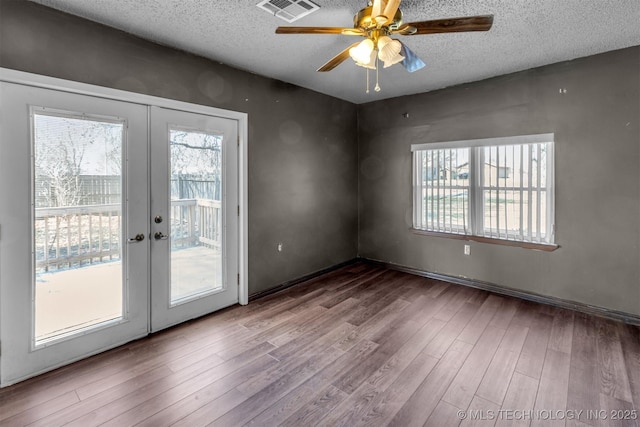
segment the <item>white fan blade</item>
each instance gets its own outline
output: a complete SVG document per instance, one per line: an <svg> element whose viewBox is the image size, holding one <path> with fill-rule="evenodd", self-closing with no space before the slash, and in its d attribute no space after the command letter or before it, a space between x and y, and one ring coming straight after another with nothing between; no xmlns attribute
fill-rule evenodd
<svg viewBox="0 0 640 427"><path fill-rule="evenodd" d="M384 9L382 14L387 18L387 22L385 23L388 23L392 21L399 7L400 1L402 0L389 0L386 5Z"/></svg>
<svg viewBox="0 0 640 427"><path fill-rule="evenodd" d="M385 0L374 0L374 2L372 8L371 18L375 20L376 17L383 15L383 13L387 5L387 1Z"/></svg>

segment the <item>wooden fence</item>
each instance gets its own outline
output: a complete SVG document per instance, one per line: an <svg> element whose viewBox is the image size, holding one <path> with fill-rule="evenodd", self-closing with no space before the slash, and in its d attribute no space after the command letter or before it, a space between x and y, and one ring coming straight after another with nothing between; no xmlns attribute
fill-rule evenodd
<svg viewBox="0 0 640 427"><path fill-rule="evenodd" d="M54 179L47 176L37 176L35 182L35 198L36 208L55 207L75 199L75 205L102 205L116 203L121 199L122 181L120 176L88 175L70 175L72 176ZM187 175L173 174L170 181L170 189L172 196L181 199L220 199L221 183L218 173L208 176L185 174ZM66 200L60 200L60 193L67 195Z"/></svg>
<svg viewBox="0 0 640 427"><path fill-rule="evenodd" d="M182 199L180 200L172 200L171 205L171 241L172 249L204 245L213 248L221 249L221 230L222 222L221 201L205 199Z"/></svg>
<svg viewBox="0 0 640 427"><path fill-rule="evenodd" d="M77 205L107 205L118 202L121 198L121 193L122 181L120 176L84 175L71 175L65 179L59 178L56 180L46 176L37 176L35 182L35 198L36 208L54 207L64 204L65 200L59 200L59 193L68 195L66 202L70 200L75 200Z"/></svg>
<svg viewBox="0 0 640 427"><path fill-rule="evenodd" d="M120 259L122 246L122 218L119 204L98 205L48 208L35 208L35 249L36 271L40 272L68 268ZM222 221L221 202L207 199L183 199L171 201L171 249L178 249L196 246L204 246L220 249L222 238L221 229Z"/></svg>

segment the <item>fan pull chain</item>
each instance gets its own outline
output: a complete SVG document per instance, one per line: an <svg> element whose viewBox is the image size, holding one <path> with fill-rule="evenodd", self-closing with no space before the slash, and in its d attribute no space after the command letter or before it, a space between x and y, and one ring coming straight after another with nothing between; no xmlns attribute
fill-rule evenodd
<svg viewBox="0 0 640 427"><path fill-rule="evenodd" d="M374 88L374 89L376 92L380 92L381 89L379 85L379 64L377 54L376 56L375 64L376 74L376 85Z"/></svg>
<svg viewBox="0 0 640 427"><path fill-rule="evenodd" d="M368 94L370 92L369 89L369 69L367 68L365 68L366 72L366 93Z"/></svg>

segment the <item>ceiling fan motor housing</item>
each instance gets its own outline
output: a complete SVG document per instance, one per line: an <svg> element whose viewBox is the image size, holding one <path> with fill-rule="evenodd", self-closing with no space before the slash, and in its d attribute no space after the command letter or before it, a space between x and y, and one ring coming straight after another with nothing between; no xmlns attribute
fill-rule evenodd
<svg viewBox="0 0 640 427"><path fill-rule="evenodd" d="M354 17L354 28L361 28L365 30L371 30L376 28L377 24L372 15L373 6L368 6L357 13ZM399 28L402 23L402 12L398 8L391 22L383 26L383 28L387 28L390 30L395 30Z"/></svg>

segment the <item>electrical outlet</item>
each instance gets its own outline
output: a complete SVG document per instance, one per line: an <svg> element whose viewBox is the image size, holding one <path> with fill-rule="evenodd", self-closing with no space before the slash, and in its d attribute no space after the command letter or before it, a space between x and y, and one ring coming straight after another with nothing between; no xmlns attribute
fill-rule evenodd
<svg viewBox="0 0 640 427"><path fill-rule="evenodd" d="M464 255L470 255L470 245L466 244L464 246Z"/></svg>
<svg viewBox="0 0 640 427"><path fill-rule="evenodd" d="M283 248L283 244L282 243L278 243L277 246L277 250L278 252L282 252Z"/></svg>

